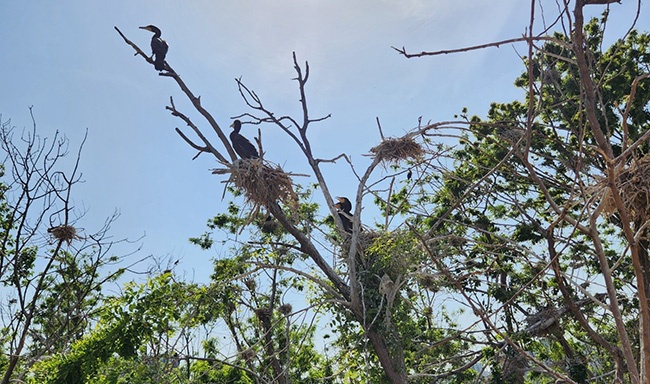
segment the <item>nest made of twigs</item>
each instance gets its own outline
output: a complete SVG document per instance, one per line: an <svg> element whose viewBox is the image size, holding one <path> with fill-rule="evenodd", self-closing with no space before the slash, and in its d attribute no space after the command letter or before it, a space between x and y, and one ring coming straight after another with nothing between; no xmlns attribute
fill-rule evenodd
<svg viewBox="0 0 650 384"><path fill-rule="evenodd" d="M263 307L262 308L258 308L254 311L256 315L260 320L260 321L265 322L270 321L272 318L272 312L269 308Z"/></svg>
<svg viewBox="0 0 650 384"><path fill-rule="evenodd" d="M617 172L615 183L624 206L633 220L634 221L646 221L650 216L650 153L641 158L630 163L629 165ZM618 210L606 178L600 178L596 184L590 189L597 194L601 194L602 204L602 211L607 217L611 217Z"/></svg>
<svg viewBox="0 0 650 384"><path fill-rule="evenodd" d="M291 304L287 303L285 303L278 307L278 311L283 315L285 316L289 316L292 312L293 311L292 306Z"/></svg>
<svg viewBox="0 0 650 384"><path fill-rule="evenodd" d="M378 145L370 149L370 152L382 161L389 162L397 162L410 159L416 159L422 156L425 152L421 145L410 136L405 136L398 138L389 138L384 140Z"/></svg>
<svg viewBox="0 0 650 384"><path fill-rule="evenodd" d="M60 226L53 227L48 229L48 233L49 233L56 239L60 241L64 241L68 243L68 245L74 240L80 238L77 234L76 228L70 225L58 225Z"/></svg>
<svg viewBox="0 0 650 384"><path fill-rule="evenodd" d="M229 181L233 182L236 188L244 192L247 202L253 206L252 212L256 212L261 207L267 207L278 202L290 207L297 213L299 202L298 197L293 188L292 180L289 174L285 173L280 166L272 167L266 164L260 159L238 159L230 166L228 170L231 174Z"/></svg>
<svg viewBox="0 0 650 384"><path fill-rule="evenodd" d="M559 314L556 308L552 307L546 307L534 314L527 316L526 321L528 326L525 331L526 332L534 336L543 336L552 333L553 329L557 328L559 324L557 322Z"/></svg>
<svg viewBox="0 0 650 384"><path fill-rule="evenodd" d="M360 252L365 251L368 247L372 245L376 239L380 236L379 232L374 231L367 229L362 230L357 237L357 245ZM342 248L346 255L351 246L351 242L352 236L348 234L344 239L342 244Z"/></svg>

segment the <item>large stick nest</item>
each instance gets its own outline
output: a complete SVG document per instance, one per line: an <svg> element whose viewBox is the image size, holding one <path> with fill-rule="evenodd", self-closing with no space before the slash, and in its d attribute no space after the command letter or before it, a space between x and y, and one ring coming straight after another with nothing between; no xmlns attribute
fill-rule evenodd
<svg viewBox="0 0 650 384"><path fill-rule="evenodd" d="M366 229L359 233L357 240L357 244L360 252L363 252L374 243L374 242L380 235L380 233L370 230ZM342 249L344 252L343 256L346 257L349 250L351 246L351 242L352 236L349 234L347 234L344 239L342 245Z"/></svg>
<svg viewBox="0 0 650 384"><path fill-rule="evenodd" d="M299 203L298 197L293 188L292 180L289 175L282 170L280 166L272 167L267 165L260 159L238 159L226 170L216 169L212 173L225 173L229 172L231 175L229 181L233 183L237 188L243 192L247 203L252 205L252 212L257 212L260 207L267 207L279 202L287 206L291 207L293 212L297 212Z"/></svg>
<svg viewBox="0 0 650 384"><path fill-rule="evenodd" d="M425 152L421 145L415 141L413 137L409 136L397 138L389 138L384 140L378 145L370 149L373 154L382 161L389 162L394 162L396 163L403 160L416 159L422 156Z"/></svg>
<svg viewBox="0 0 650 384"><path fill-rule="evenodd" d="M58 225L60 226L53 227L48 229L48 233L49 233L56 239L60 241L65 241L70 245L73 240L81 238L77 234L76 228L70 225Z"/></svg>
<svg viewBox="0 0 650 384"><path fill-rule="evenodd" d="M638 160L634 161L617 173L615 183L622 200L624 206L633 221L646 221L650 216L650 153ZM618 210L610 189L606 178L602 178L598 182L591 190L599 191L602 195L603 212L608 218Z"/></svg>

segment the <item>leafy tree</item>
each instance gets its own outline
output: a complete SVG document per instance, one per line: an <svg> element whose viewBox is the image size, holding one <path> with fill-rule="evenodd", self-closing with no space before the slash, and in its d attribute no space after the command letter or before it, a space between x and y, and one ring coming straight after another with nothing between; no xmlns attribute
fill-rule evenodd
<svg viewBox="0 0 650 384"><path fill-rule="evenodd" d="M217 382L242 383L270 383L284 380L298 382L321 382L324 362L315 350L312 340L314 329L293 322L290 305L279 306L275 314L268 312L266 307L250 306L268 302L266 298L258 298L255 290L245 290L233 284L224 284L225 278L212 285L199 285L176 282L171 272L165 272L141 284L127 283L122 294L106 299L102 307L100 320L94 330L73 344L69 352L61 352L35 365L29 374L33 383L155 383L159 382L182 383L204 383ZM216 336L203 338L199 349L191 343L199 339L200 330L213 329L221 321L226 322L238 350L228 352L228 345L223 345ZM216 265L225 274L232 273L224 261ZM247 310L253 312L253 316L242 318L241 313ZM248 286L253 287L252 280L248 280ZM274 371L279 364L279 372Z"/></svg>
<svg viewBox="0 0 650 384"><path fill-rule="evenodd" d="M302 116L296 118L269 110L258 95L238 78L236 85L250 111L237 116L253 123L273 125L301 150L317 184L304 192L293 181L293 175L263 159L238 159L221 128L168 63L161 76L173 79L217 135L218 146L172 100L167 109L191 128L197 140L176 129L184 141L201 154L211 154L223 165L212 173L227 176L234 196L244 202L213 218L208 226L239 236L245 226L252 230L230 255L216 259L211 298L203 313L223 320L236 346L236 358L211 360L209 375L234 374L237 380L284 383L306 378L291 375L299 355L312 356L310 342L300 344L297 353L283 343L302 332L311 340L312 328L289 328L289 336L282 340L287 311L280 299L284 294L306 292L306 311L324 311L334 333L334 363L325 362L318 377L341 382L556 382L646 382L650 355L650 315L648 307L647 202L646 170L648 83L648 35L632 31L610 47L603 47L606 18L586 22L583 9L613 2L580 0L561 5L554 23L535 36L536 19L533 15L527 36L476 48L521 41L527 43L526 73L515 82L527 92L525 100L493 105L486 118L470 117L464 110L458 120L422 125L402 137L382 139L371 151L370 165L358 174L359 183L353 200L352 233L345 231L322 168L326 164L349 159L344 153L333 159L320 159L309 142L310 127L328 117L314 118L309 114L306 89L310 68L293 57ZM374 227L360 225L363 200L373 199L383 212L383 222ZM192 240L207 250L213 243L211 232ZM322 195L324 214L308 199L314 191ZM127 44L152 65L151 59L119 31ZM451 53L447 51L411 54L398 50L407 57ZM208 342L203 348L215 356L218 349Z"/></svg>
<svg viewBox="0 0 650 384"><path fill-rule="evenodd" d="M484 332L506 344L495 344L490 353L493 380L507 379L515 382L552 380L549 375L581 383L595 380L638 383L647 381L647 287L647 258L645 185L642 181L646 162L648 115L648 35L633 30L605 50L603 42L608 13L587 23L582 14L589 1L575 3L572 30L578 31L569 36L558 32L551 37L530 36L530 54L525 60L528 70L515 83L527 92L526 102L493 104L486 119L468 118L461 145L452 152L455 168L443 176L444 187L436 190L433 199L437 206L432 216L422 219L418 231L424 239L458 232L469 247L466 255L456 250L444 258L441 267L458 285L458 291L486 325ZM537 39L546 41L538 50L532 42ZM436 247L427 246L433 255ZM454 276L453 269L464 272Z"/></svg>
<svg viewBox="0 0 650 384"><path fill-rule="evenodd" d="M183 377L178 354L174 351L182 347L178 332L185 329L187 322L193 321L193 307L190 298L197 293L198 287L174 282L170 273L164 273L141 284L127 283L121 295L107 298L101 308L99 320L94 330L72 344L70 351L63 351L36 364L30 373L31 380L35 383L138 382L185 382L180 379L169 379L176 377Z"/></svg>

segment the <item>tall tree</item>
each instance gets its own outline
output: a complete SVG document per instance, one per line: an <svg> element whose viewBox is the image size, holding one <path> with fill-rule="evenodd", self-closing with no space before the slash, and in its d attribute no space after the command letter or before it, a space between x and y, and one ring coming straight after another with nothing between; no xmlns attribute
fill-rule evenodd
<svg viewBox="0 0 650 384"><path fill-rule="evenodd" d="M173 79L217 135L219 146L171 101L167 109L191 128L197 140L176 129L185 142L201 154L212 154L223 166L212 172L227 176L235 195L241 194L246 210L232 209L229 215L215 217L214 227L231 228L235 233L266 216L282 228L284 239L269 240L258 234L233 257L218 263L218 281L250 292L249 299L266 291L256 322L266 359L258 372L271 372L275 380L287 382L276 343L268 338L281 323L270 311L273 285L264 285L261 293L246 285L247 275L259 272L269 276L287 272L311 284L310 304L327 310L337 334L336 357L349 370L335 376L341 380L383 382L463 382L484 380L518 382L585 382L592 380L645 383L648 352L647 267L644 171L647 144L648 36L633 31L611 47L603 48L603 33L607 18L586 22L583 8L601 6L612 1L579 1L561 4L555 23L536 35L536 2L532 2L528 36L476 47L411 55L401 48L400 53L412 57L464 51L520 41L527 44L526 73L515 83L526 90L526 100L493 105L486 119L461 114L458 120L422 125L400 138L383 138L371 150L371 163L359 173L344 153L333 159L321 159L310 144L310 128L327 117L312 118L307 100L308 64L293 60L302 115L296 118L268 109L256 92L237 79L239 91L250 110L236 117L275 127L301 150L314 178L332 227L314 210L306 219L298 215L302 202L292 175L263 159L238 159L221 128L168 62L161 76ZM346 160L360 180L352 200L351 231L343 223L322 168L326 164ZM362 227L360 217L364 200L374 199L384 215L384 222L374 228ZM274 253L286 245L303 264L296 269L293 259ZM151 63L141 49L118 31L129 46ZM447 147L436 142L453 138L457 143ZM207 234L195 242L209 246Z"/></svg>
<svg viewBox="0 0 650 384"><path fill-rule="evenodd" d="M400 383L407 381L407 371L395 324L388 322L384 330L369 324L357 267L358 261L357 254L363 252L359 236L361 229L360 221L361 203L365 195L372 193L365 185L381 163L422 155L422 151L411 135L403 142L413 150L399 153L393 158L390 149L395 140L390 140L375 149L374 159L362 177L354 203L353 229L343 252L346 263L344 270L336 270L326 256L333 251L320 246L309 230L305 229L296 216L300 203L291 174L261 159L237 159L230 143L217 122L201 104L200 98L196 97L168 61L166 71L160 75L173 79L189 99L196 110L207 120L229 157L230 162L187 115L179 110L171 99L167 109L191 128L198 138L199 144L193 141L178 128L177 133L192 147L198 150L198 154L207 153L213 155L225 168L215 169L212 173L229 175L229 180L243 196L250 208L245 217L252 218L261 210L267 211L291 237L295 243L294 247L310 262L307 272L290 269L295 273L311 280L320 292L330 300L338 303L337 307L353 317L357 323L363 327L363 335L372 347L386 377L392 382ZM336 161L318 158L313 152L308 136L311 125L327 118L310 118L306 92L306 85L310 75L308 62L301 67L294 52L293 60L303 116L299 119L286 116L279 116L265 108L260 98L241 81L237 81L240 93L248 105L257 115L247 114L255 123L272 123L288 136L300 148L316 179L339 232L346 233L321 168L323 163ZM152 62L138 46L127 38L118 30L121 36L145 61ZM264 267L270 271L287 269L286 265L268 265Z"/></svg>
<svg viewBox="0 0 650 384"><path fill-rule="evenodd" d="M528 70L515 83L526 91L526 100L492 105L487 119L470 118L460 147L454 152L455 170L444 175L444 187L435 193L437 208L418 232L423 239L459 231L472 251L453 264L440 266L447 272L462 265L463 275L450 274L469 307L479 313L487 334L506 341L506 348L523 360L515 363L507 352L492 374L508 375L518 383L540 372L576 382L595 380L640 383L648 381L648 331L647 208L645 176L647 160L650 92L648 44L649 36L632 30L609 47L603 47L608 15L586 22L583 11L597 2L577 1L571 11L566 4L558 18L567 30L550 36L527 36L529 55L524 59ZM437 246L426 245L435 258ZM401 50L407 56L433 55L437 52L410 55ZM531 17L531 32L536 18Z"/></svg>
<svg viewBox="0 0 650 384"><path fill-rule="evenodd" d="M3 164L6 171L0 189L0 281L3 300L1 339L0 349L7 358L2 360L2 384L22 379L34 362L48 354L68 349L85 331L101 296L101 289L104 283L119 276L120 272L107 273L106 268L120 259L110 254L110 244L104 236L112 219L96 233L83 232L75 227L79 216L72 203L74 187L80 182L79 166L82 144L69 172L62 170L61 163L68 150L68 141L58 133L48 139L39 136L34 121L33 128L18 133L8 119L0 124L0 147L5 156Z"/></svg>

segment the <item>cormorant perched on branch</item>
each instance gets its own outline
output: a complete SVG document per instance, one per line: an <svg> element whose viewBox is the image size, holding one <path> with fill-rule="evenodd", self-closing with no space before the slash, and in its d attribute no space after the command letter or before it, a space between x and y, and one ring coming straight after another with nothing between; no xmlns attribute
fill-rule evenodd
<svg viewBox="0 0 650 384"><path fill-rule="evenodd" d="M349 199L345 197L337 197L338 201L335 205L339 213L338 214L342 222L344 230L349 233L353 232L352 231L352 222L350 218L351 214L352 205Z"/></svg>
<svg viewBox="0 0 650 384"><path fill-rule="evenodd" d="M165 69L165 57L167 53L168 49L168 45L165 40L161 39L161 30L157 27L153 25L148 25L143 27L140 27L140 29L144 29L154 33L151 41L152 57L154 61L154 66L156 70L161 71Z"/></svg>
<svg viewBox="0 0 650 384"><path fill-rule="evenodd" d="M259 155L256 149L251 142L239 133L242 125L240 120L235 120L231 126L233 130L230 134L230 138L234 151L243 159L250 159L259 158Z"/></svg>

